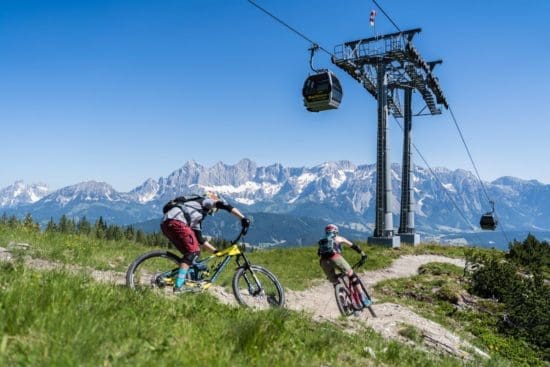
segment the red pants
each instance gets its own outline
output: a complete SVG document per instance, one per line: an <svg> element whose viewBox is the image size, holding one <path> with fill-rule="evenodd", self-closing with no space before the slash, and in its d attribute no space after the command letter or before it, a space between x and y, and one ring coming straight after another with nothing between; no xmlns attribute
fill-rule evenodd
<svg viewBox="0 0 550 367"><path fill-rule="evenodd" d="M178 250L184 254L191 252L200 252L200 246L193 230L188 226L182 222L177 220L167 220L161 224L161 229L164 234L175 246Z"/></svg>

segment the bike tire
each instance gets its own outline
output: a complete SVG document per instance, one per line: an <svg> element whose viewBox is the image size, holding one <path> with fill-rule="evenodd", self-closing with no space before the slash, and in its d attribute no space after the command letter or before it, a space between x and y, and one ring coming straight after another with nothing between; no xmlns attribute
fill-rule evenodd
<svg viewBox="0 0 550 367"><path fill-rule="evenodd" d="M260 266L252 265L249 267L241 267L237 269L233 277L232 286L234 295L240 305L260 309L264 309L272 307L283 307L285 300L285 295L283 287L275 275L268 270Z"/></svg>
<svg viewBox="0 0 550 367"><path fill-rule="evenodd" d="M141 255L129 266L126 275L126 284L129 288L136 289L160 289L173 286L173 283L160 279L160 274L177 271L180 265L180 258L176 255L169 251L163 250L155 250Z"/></svg>
<svg viewBox="0 0 550 367"><path fill-rule="evenodd" d="M352 302L350 293L347 286L342 282L338 282L334 288L336 301L339 310L342 315L348 317L354 315L356 310L355 309Z"/></svg>
<svg viewBox="0 0 550 367"><path fill-rule="evenodd" d="M367 299L371 301L371 305L370 305L366 307L369 311L373 317L377 317L377 316L372 306L372 303L373 301L364 284L364 283L360 277L358 276L359 283L361 287L361 288L365 295Z"/></svg>

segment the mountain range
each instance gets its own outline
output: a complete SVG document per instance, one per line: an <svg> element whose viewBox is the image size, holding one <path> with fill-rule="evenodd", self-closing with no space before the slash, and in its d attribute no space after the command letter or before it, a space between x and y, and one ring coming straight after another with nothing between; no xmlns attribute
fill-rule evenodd
<svg viewBox="0 0 550 367"><path fill-rule="evenodd" d="M260 166L247 158L233 165L220 162L208 168L191 160L164 178L149 179L129 192L118 192L107 183L91 181L76 184L52 191L43 184L26 184L20 181L0 190L0 212L21 216L29 213L42 224L53 218L57 219L64 214L70 217L94 220L101 216L109 223L137 226L157 231L162 204L176 196L214 190L244 213L254 218L255 230L250 232L255 242L309 244L322 232L323 223L333 222L347 229L342 232L353 238L364 238L371 235L374 225L376 170L375 164L355 165L348 161L328 162L312 167L285 167L280 164ZM414 166L415 229L428 239L460 233L476 234L480 215L491 209L487 196L496 202L496 210L501 226L507 231L550 231L550 186L537 181L506 177L482 184L470 171L435 168L432 172L419 166ZM399 224L401 166L393 163L391 167L394 222L396 228ZM222 215L216 215L210 226L211 234L229 236L237 230L230 225L232 218Z"/></svg>

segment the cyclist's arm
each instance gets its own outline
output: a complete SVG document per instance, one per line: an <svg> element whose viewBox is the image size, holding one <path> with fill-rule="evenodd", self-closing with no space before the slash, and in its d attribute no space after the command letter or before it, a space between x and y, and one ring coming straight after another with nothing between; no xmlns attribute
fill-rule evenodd
<svg viewBox="0 0 550 367"><path fill-rule="evenodd" d="M201 247L203 247L214 253L217 252L217 249L204 238L202 234L202 231L197 229L193 229L193 230L198 241Z"/></svg>
<svg viewBox="0 0 550 367"><path fill-rule="evenodd" d="M229 204L221 200L215 203L216 207L216 208L230 212L232 214L242 220L242 219L246 217L236 208Z"/></svg>
<svg viewBox="0 0 550 367"><path fill-rule="evenodd" d="M244 218L245 218L244 214L238 209L233 206L234 205L229 204L222 200L218 200L220 201L216 201L216 208L227 211L232 214L238 218L242 220Z"/></svg>
<svg viewBox="0 0 550 367"><path fill-rule="evenodd" d="M366 255L359 246L355 244L343 237L339 236L337 236L336 240L347 245L349 247L354 250L362 256L366 256Z"/></svg>
<svg viewBox="0 0 550 367"><path fill-rule="evenodd" d="M211 244L207 241L205 241L201 246L208 249L210 251L214 253L216 253L218 250Z"/></svg>

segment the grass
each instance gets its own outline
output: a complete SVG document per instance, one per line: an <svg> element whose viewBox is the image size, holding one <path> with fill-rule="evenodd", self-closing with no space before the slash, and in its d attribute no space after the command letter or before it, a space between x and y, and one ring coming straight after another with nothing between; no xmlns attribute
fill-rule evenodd
<svg viewBox="0 0 550 367"><path fill-rule="evenodd" d="M64 263L90 267L101 270L110 270L125 272L130 263L141 254L154 249L125 240L117 241L102 240L83 235L69 235L58 233L44 233L35 231L22 227L12 228L0 225L0 247L5 247L11 242L18 243L22 242L31 244L29 249L25 250L26 254L34 258L40 258ZM324 275L318 264L318 259L316 255L316 246L267 250L250 253L249 257L254 264L262 265L274 273L286 288L296 290L303 290L325 280ZM358 243L368 254L369 258L362 270L375 270L387 267L400 256L408 254L434 254L455 257L464 257L464 248L458 247L437 246L432 244L427 244L415 247L404 246L399 249L393 249L374 246L369 246L364 243ZM345 255L351 265L360 258L353 250L345 249ZM233 267L229 265L221 280L224 284L229 282Z"/></svg>
<svg viewBox="0 0 550 367"><path fill-rule="evenodd" d="M412 341L417 343L421 342L423 337L422 334L421 330L412 325L406 324L399 330L399 334L404 337L411 340Z"/></svg>
<svg viewBox="0 0 550 367"><path fill-rule="evenodd" d="M394 342L389 342L367 329L351 335L335 324L314 322L306 315L282 309L258 312L222 305L206 293L188 297L160 297L151 292L134 292L124 287L96 283L85 277L61 272L38 272L27 269L18 264L1 263L0 268L0 366L165 366L178 365L201 366L375 366L380 365L403 366L462 366L462 362L451 358L434 355Z"/></svg>
<svg viewBox="0 0 550 367"><path fill-rule="evenodd" d="M122 287L98 284L85 277L56 271L45 273L28 270L19 265L0 264L0 365L57 366L173 365L178 364L224 366L254 365L301 366L339 365L444 366L464 365L455 359L429 354L393 341L389 342L368 328L354 335L343 331L343 319L338 324L313 322L308 315L282 310L255 312L221 305L208 293L191 297L165 298L148 292L136 293ZM463 269L447 264L434 263L422 267L420 275L407 279L388 280L376 287L376 295L380 302L389 301L407 305L417 312L458 332L492 354L492 360L473 363L486 366L541 365L540 361L526 343L499 335L496 331L500 305L493 302L480 300L476 309L458 309L454 304L465 288L461 278ZM22 255L107 270L125 271L136 256L153 249L126 241L113 242L82 236L54 233L46 234L19 227L0 226L0 247L6 247L10 242L31 244L28 250L14 250ZM325 280L318 263L315 246L253 252L248 255L252 262L263 266L274 272L287 289L302 290ZM389 266L394 259L406 254L430 254L462 258L467 248L425 244L415 247L404 246L398 250L359 244L370 257L363 269L374 270ZM414 341L419 337L416 329L404 326L402 335ZM233 271L230 265L218 284L228 285ZM345 255L351 264L358 259L358 255L346 249Z"/></svg>
<svg viewBox="0 0 550 367"><path fill-rule="evenodd" d="M466 290L467 284L462 277L464 269L450 264L436 263L431 263L420 268L419 275L409 278L387 280L377 284L375 290L380 302L394 302L406 305L419 314L440 324L457 333L482 349L488 351L494 359L517 366L540 366L544 365L534 350L523 340L506 337L498 332L498 325L502 316L502 304L497 303L490 300L472 299L473 305L460 304L461 296L467 294Z"/></svg>

